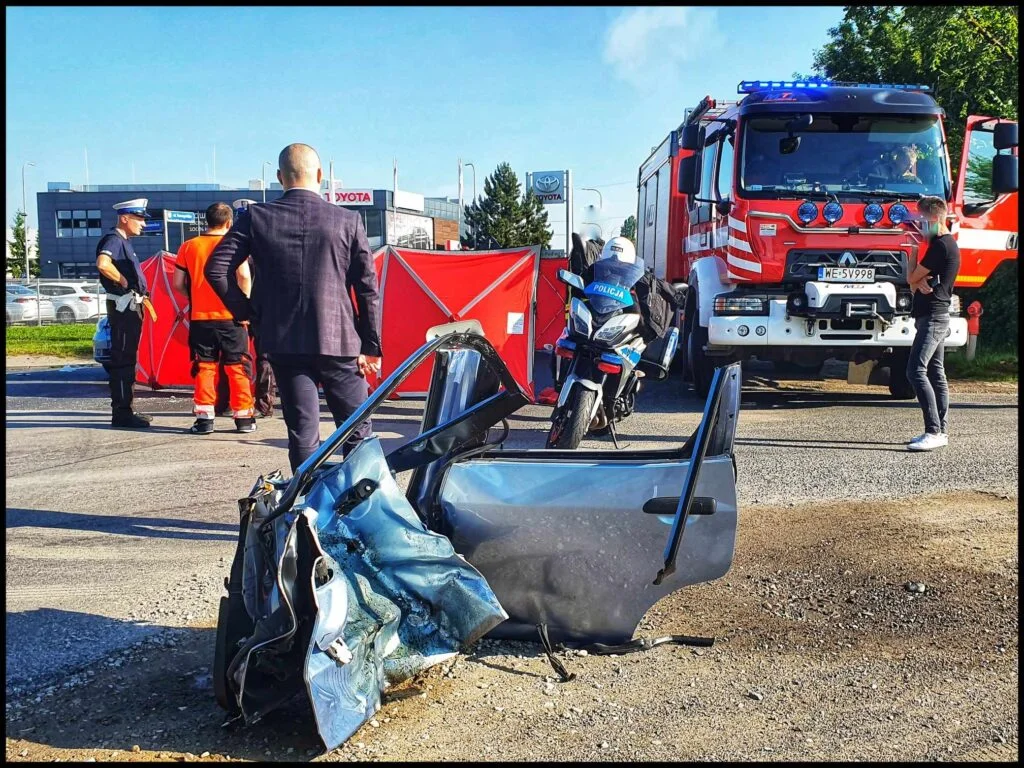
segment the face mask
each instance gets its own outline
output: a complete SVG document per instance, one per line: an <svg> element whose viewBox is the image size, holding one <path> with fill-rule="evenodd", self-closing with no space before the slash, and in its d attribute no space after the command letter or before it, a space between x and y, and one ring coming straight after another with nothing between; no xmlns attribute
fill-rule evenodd
<svg viewBox="0 0 1024 768"><path fill-rule="evenodd" d="M933 238L938 236L939 232L940 226L938 221L929 221L925 222L925 226L924 231L927 236Z"/></svg>

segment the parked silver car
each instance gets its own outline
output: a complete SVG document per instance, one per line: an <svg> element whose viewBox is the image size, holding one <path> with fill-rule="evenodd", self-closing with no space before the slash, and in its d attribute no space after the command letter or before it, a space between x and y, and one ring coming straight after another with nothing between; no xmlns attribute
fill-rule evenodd
<svg viewBox="0 0 1024 768"><path fill-rule="evenodd" d="M7 297L7 324L22 322L28 323L37 322L41 319L42 322L53 322L55 318L55 310L53 302L48 297L40 297L35 290L17 283L8 283L6 287ZM21 309L20 317L18 316L16 306Z"/></svg>
<svg viewBox="0 0 1024 768"><path fill-rule="evenodd" d="M49 298L54 302L56 322L64 324L95 319L106 312L106 294L97 283L71 282L49 282L40 284L39 289L40 294Z"/></svg>

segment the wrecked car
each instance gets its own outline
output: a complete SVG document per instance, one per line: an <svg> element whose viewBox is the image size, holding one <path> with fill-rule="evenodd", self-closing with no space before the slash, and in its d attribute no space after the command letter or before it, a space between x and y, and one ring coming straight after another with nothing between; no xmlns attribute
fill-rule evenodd
<svg viewBox="0 0 1024 768"><path fill-rule="evenodd" d="M734 440L739 409L740 371L737 363L717 370L698 428L677 448L651 450L508 450L508 417L531 402L473 320L430 329L428 341L373 392L367 401L288 480L279 473L259 478L250 495L239 502L240 536L219 613L213 682L218 701L232 716L251 724L296 695L304 694L312 707L319 736L328 751L339 746L378 711L384 690L454 656L483 636L534 641L580 644L629 642L641 618L661 597L684 586L718 579L731 567L737 522ZM418 365L434 360L419 434L385 453L378 437L367 438L341 461L339 449L357 426L374 412ZM404 493L396 478L407 471L408 483Z"/></svg>

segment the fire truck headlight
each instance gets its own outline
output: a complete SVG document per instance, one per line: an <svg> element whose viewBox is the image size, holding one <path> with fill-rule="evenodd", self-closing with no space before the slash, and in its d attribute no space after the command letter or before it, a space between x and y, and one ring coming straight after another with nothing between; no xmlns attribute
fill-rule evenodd
<svg viewBox="0 0 1024 768"><path fill-rule="evenodd" d="M814 221L818 216L818 208L813 202L805 201L799 207L797 211L797 215L801 222L806 225Z"/></svg>
<svg viewBox="0 0 1024 768"><path fill-rule="evenodd" d="M889 208L888 215L890 220L894 225L898 225L909 219L910 215L909 209L903 203L896 203Z"/></svg>
<svg viewBox="0 0 1024 768"><path fill-rule="evenodd" d="M841 218L843 214L843 207L838 203L833 201L826 204L823 209L822 214L825 219L829 224L833 224Z"/></svg>
<svg viewBox="0 0 1024 768"><path fill-rule="evenodd" d="M868 224L873 226L883 219L884 211L882 206L877 203L871 203L864 208L864 217Z"/></svg>

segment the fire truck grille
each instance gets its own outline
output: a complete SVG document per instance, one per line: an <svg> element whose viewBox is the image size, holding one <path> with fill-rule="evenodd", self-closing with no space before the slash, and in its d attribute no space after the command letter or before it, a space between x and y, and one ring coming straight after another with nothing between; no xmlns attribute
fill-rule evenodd
<svg viewBox="0 0 1024 768"><path fill-rule="evenodd" d="M887 282L905 283L907 278L907 257L904 252L883 250L790 250L787 256L785 272L785 280L817 280L819 267L842 266L875 267L876 281ZM852 254L857 261L853 264L848 257L843 259L844 254Z"/></svg>

